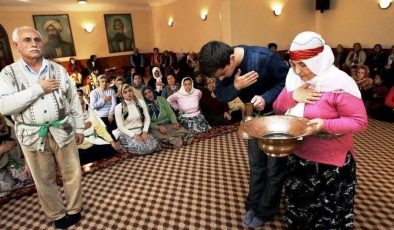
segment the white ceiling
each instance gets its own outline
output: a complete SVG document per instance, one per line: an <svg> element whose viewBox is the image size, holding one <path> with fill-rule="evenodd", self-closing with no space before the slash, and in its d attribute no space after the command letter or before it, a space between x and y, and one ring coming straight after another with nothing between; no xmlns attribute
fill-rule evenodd
<svg viewBox="0 0 394 230"><path fill-rule="evenodd" d="M77 4L77 0L0 0L0 11L63 11L67 12L70 11L99 11L122 10L146 10L153 6L165 5L176 0L87 0L87 5L81 5Z"/></svg>

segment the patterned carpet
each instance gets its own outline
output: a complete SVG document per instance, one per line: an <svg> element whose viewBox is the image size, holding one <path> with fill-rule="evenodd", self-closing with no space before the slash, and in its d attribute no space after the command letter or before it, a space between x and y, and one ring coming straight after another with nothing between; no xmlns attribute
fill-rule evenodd
<svg viewBox="0 0 394 230"><path fill-rule="evenodd" d="M71 229L184 229L242 229L241 220L244 209L244 199L248 189L248 164L245 142L239 140L235 131L209 139L205 139L181 149L168 149L156 154L140 157L121 157L99 169L87 174L83 177L84 203L83 220ZM357 169L358 179L355 216L355 229L394 229L394 187L392 183L394 176L394 160L392 156L394 147L394 124L370 120L369 127L365 133L356 136L356 147L358 155ZM45 216L40 207L36 192L10 201L2 205L0 215L0 229L52 229L52 224ZM283 205L273 221L266 224L263 229L286 229L283 217Z"/></svg>

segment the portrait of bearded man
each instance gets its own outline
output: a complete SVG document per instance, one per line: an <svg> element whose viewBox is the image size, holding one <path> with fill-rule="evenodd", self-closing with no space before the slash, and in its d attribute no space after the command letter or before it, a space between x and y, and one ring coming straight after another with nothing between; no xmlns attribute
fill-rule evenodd
<svg viewBox="0 0 394 230"><path fill-rule="evenodd" d="M61 23L58 19L50 19L45 22L43 28L45 31L47 35L47 41L44 45L43 55L47 58L55 58L62 57L75 56L75 50L73 44L62 39L61 32L62 34L63 28L63 27Z"/></svg>

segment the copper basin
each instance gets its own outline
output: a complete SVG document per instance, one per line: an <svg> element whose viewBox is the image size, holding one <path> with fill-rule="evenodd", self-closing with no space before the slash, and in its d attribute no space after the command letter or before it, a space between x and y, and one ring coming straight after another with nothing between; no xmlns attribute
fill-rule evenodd
<svg viewBox="0 0 394 230"><path fill-rule="evenodd" d="M268 116L260 117L247 121L243 125L242 130L252 137L258 139L258 144L260 149L270 156L277 157L283 157L289 155L297 146L301 142L303 137L311 134L312 126L307 124L308 120L304 118L284 115L274 115L272 116Z"/></svg>

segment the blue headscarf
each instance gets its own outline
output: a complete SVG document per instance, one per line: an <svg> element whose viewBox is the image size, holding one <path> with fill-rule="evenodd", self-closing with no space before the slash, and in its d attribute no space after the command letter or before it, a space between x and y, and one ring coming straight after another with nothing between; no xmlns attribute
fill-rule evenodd
<svg viewBox="0 0 394 230"><path fill-rule="evenodd" d="M157 96L153 90L150 86L144 86L141 91L144 99L147 105L149 113L152 119L157 120L160 114L160 107L156 99L157 99ZM147 90L150 90L152 93L154 97L153 100L149 100L145 97L145 93L143 93Z"/></svg>

